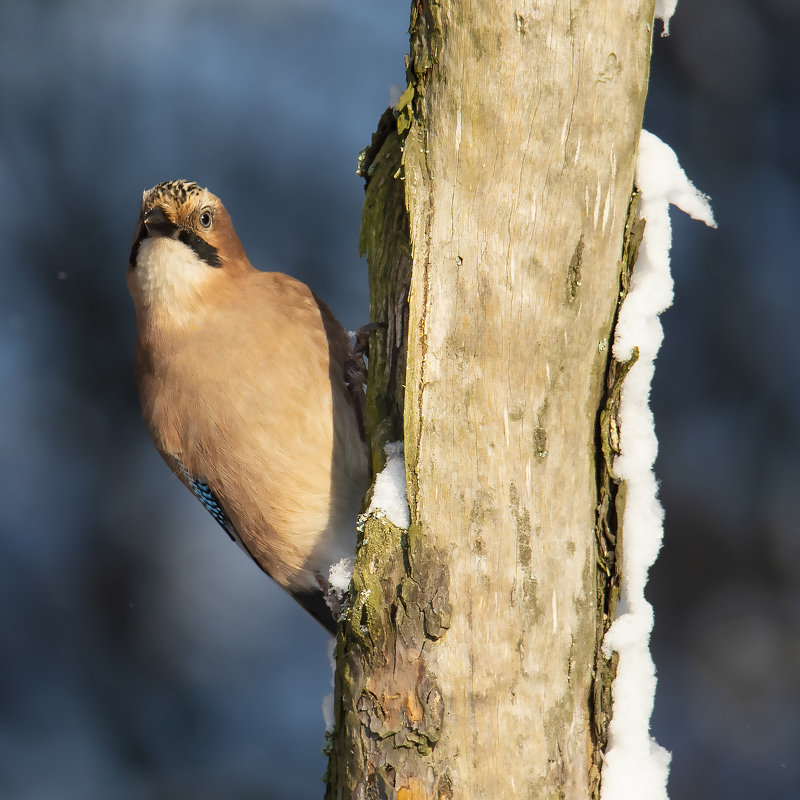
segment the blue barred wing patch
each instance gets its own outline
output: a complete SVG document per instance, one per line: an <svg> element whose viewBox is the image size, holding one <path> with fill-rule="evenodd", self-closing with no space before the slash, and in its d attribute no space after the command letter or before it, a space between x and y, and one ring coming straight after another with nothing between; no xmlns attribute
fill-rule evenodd
<svg viewBox="0 0 800 800"><path fill-rule="evenodd" d="M193 493L200 501L204 507L224 530L233 541L241 545L242 543L231 521L227 515L221 503L209 485L202 479L191 474L182 463L178 462L183 471Z"/></svg>

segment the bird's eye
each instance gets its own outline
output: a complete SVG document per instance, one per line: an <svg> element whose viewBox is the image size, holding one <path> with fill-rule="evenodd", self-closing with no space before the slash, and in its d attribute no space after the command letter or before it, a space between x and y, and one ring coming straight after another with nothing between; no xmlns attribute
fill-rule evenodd
<svg viewBox="0 0 800 800"><path fill-rule="evenodd" d="M199 216L198 220L201 226L206 229L210 228L213 220L212 212L208 210L204 210Z"/></svg>

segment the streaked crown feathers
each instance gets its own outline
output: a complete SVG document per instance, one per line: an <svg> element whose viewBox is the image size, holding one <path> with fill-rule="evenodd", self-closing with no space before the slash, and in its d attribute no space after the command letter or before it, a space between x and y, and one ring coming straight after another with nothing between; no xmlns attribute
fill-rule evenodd
<svg viewBox="0 0 800 800"><path fill-rule="evenodd" d="M179 206L191 199L198 198L206 191L195 182L183 179L178 179L160 183L150 189L142 191L142 210L144 211L166 202Z"/></svg>

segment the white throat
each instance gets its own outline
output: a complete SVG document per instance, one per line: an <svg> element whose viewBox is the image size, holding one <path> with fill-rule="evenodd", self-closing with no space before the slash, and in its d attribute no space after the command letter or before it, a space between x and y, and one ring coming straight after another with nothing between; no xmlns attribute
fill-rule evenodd
<svg viewBox="0 0 800 800"><path fill-rule="evenodd" d="M200 259L189 246L175 239L160 236L142 240L137 251L135 280L139 283L143 303L151 311L165 314L175 322L180 323L193 316L199 298L207 283L211 280L214 269Z"/></svg>

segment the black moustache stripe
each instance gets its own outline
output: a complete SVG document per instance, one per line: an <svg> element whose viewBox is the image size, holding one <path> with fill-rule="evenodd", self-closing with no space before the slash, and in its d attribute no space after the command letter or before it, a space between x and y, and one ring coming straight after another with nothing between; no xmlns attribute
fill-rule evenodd
<svg viewBox="0 0 800 800"><path fill-rule="evenodd" d="M192 231L182 229L178 235L178 240L190 247L200 259L210 266L218 269L222 264L217 249Z"/></svg>
<svg viewBox="0 0 800 800"><path fill-rule="evenodd" d="M191 248L202 261L211 267L219 269L222 265L220 257L216 248L191 231L182 228L175 237L177 226L169 224L155 226L151 225L151 232L169 237L174 237ZM142 241L148 237L149 232L146 226L142 225L138 236L133 243L129 259L129 266L136 269L138 252Z"/></svg>

